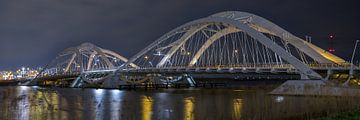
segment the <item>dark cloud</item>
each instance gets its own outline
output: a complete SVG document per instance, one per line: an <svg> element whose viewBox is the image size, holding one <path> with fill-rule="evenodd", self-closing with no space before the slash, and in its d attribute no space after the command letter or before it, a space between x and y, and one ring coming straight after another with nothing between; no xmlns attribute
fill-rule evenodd
<svg viewBox="0 0 360 120"><path fill-rule="evenodd" d="M228 0L0 0L0 69L11 69L22 66L40 66L44 65L53 59L57 53L68 47L77 45L83 42L91 42L99 46L113 50L129 58L163 34L178 26L191 20L207 16L220 11L233 10L245 11L253 13L268 19L289 31L300 37L307 35L313 36L313 42L323 48L328 47L328 41L326 37L330 34L336 34L336 54L347 59L351 53L354 40L359 38L360 25L359 2L355 0L342 1L336 0L299 0L295 1L281 0L253 0L249 1L235 0L232 1Z"/></svg>

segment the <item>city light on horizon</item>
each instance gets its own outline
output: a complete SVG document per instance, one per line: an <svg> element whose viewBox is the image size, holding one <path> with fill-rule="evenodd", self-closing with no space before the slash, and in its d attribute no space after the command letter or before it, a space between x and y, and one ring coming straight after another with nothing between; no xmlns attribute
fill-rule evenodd
<svg viewBox="0 0 360 120"><path fill-rule="evenodd" d="M36 77L39 73L39 72L42 68L40 67L35 69L27 67L22 67L20 68L15 71L7 70L0 70L0 80L6 80L23 79L31 79Z"/></svg>

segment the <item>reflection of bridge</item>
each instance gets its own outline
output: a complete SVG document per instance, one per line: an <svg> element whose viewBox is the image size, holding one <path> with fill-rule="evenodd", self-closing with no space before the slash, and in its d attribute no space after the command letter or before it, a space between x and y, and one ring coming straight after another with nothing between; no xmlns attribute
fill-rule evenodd
<svg viewBox="0 0 360 120"><path fill-rule="evenodd" d="M328 80L334 78L344 78L347 84L351 78L354 78L355 72L360 69L354 66L342 59L322 49L307 41L295 36L271 22L261 17L249 13L232 11L215 14L207 17L192 21L176 28L162 36L137 54L128 60L113 52L89 44L85 44L75 49L65 50L64 54L60 54L58 58L47 67L38 77L49 75L53 70L57 74L63 74L69 72L81 72L77 79L70 85L76 87L82 86L86 83L100 83L104 87L116 87L120 84L133 83L164 83L168 84L184 80L192 84L197 84L192 78L192 75L197 73L208 74L218 73L223 74L250 74L254 76L261 75L266 77L287 74L296 74L301 76L301 79L319 79ZM36 83L38 78L29 83ZM62 56L70 56L65 58Z"/></svg>

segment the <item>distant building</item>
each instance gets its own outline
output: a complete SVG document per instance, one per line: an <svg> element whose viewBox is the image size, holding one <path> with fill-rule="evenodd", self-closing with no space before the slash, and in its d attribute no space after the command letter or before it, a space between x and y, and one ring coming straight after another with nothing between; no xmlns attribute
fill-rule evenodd
<svg viewBox="0 0 360 120"><path fill-rule="evenodd" d="M10 80L14 79L14 75L12 71L0 71L0 80Z"/></svg>
<svg viewBox="0 0 360 120"><path fill-rule="evenodd" d="M12 71L0 71L0 80L4 80L21 79L30 79L35 78L41 69L38 68L36 69L29 68L23 67L19 69L14 72Z"/></svg>
<svg viewBox="0 0 360 120"><path fill-rule="evenodd" d="M36 77L39 72L37 69L33 69L22 67L22 68L17 70L16 73L16 79L31 79Z"/></svg>

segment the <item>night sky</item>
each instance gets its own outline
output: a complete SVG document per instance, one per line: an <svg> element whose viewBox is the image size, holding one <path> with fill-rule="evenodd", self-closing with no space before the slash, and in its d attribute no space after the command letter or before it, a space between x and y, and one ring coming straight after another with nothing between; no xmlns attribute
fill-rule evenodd
<svg viewBox="0 0 360 120"><path fill-rule="evenodd" d="M18 68L22 66L36 67L43 66L51 61L59 52L68 47L76 46L84 42L91 42L101 47L115 51L128 58L135 54L162 35L176 27L192 20L208 16L217 12L233 10L249 12L263 17L271 21L299 37L304 38L306 34L312 36L313 43L323 48L329 47L328 35L335 34L335 54L349 60L356 39L360 39L360 4L359 0L250 0L246 1L238 0L133 0L0 0L0 70L5 70ZM360 57L360 49L358 52Z"/></svg>

